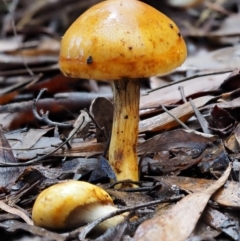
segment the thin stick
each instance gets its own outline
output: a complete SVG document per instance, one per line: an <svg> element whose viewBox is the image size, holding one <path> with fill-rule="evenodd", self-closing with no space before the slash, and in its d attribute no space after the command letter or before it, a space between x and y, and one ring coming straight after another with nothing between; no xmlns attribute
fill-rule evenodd
<svg viewBox="0 0 240 241"><path fill-rule="evenodd" d="M191 129L187 126L180 120L173 115L172 114L172 113L167 110L164 106L161 106L163 110L167 113L177 122L178 122L184 129L189 130Z"/></svg>
<svg viewBox="0 0 240 241"><path fill-rule="evenodd" d="M191 105L198 120L204 133L207 134L212 134L210 130L208 128L208 123L207 121L196 107L194 103L191 98L189 100Z"/></svg>
<svg viewBox="0 0 240 241"><path fill-rule="evenodd" d="M216 72L207 73L203 74L199 74L193 75L189 77L184 78L178 81L171 83L167 85L162 86L154 89L149 90L143 93L143 95L148 95L148 94L157 90L161 89L174 85L187 81L192 79L201 77L214 75L228 73L233 71L232 69L230 70L228 70Z"/></svg>
<svg viewBox="0 0 240 241"><path fill-rule="evenodd" d="M184 197L184 195L178 195L180 196L176 196L164 199L152 201L142 204L130 207L129 207L114 211L105 216L98 219L89 224L82 229L82 228L74 230L73 232L76 233L80 231L82 232L79 235L79 240L85 240L86 235L95 227L105 220L117 215L121 214L125 212L133 211L137 209L138 209L155 205L162 203L171 202L177 201Z"/></svg>
<svg viewBox="0 0 240 241"><path fill-rule="evenodd" d="M109 140L109 138L105 132L105 130L104 132L105 128L100 126L95 119L91 113L85 108L84 111L86 111L93 122L96 126L96 128L98 128L102 133L106 139L107 140Z"/></svg>
<svg viewBox="0 0 240 241"><path fill-rule="evenodd" d="M186 103L187 101L184 91L184 90L183 86L179 86L178 89L180 92L181 97L183 102Z"/></svg>

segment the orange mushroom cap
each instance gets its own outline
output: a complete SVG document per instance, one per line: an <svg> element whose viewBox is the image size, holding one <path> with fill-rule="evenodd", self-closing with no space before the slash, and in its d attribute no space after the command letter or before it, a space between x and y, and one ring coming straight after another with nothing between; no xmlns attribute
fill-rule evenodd
<svg viewBox="0 0 240 241"><path fill-rule="evenodd" d="M187 55L186 46L178 28L173 21L152 7L142 2L135 0L106 0L94 6L81 15L70 27L62 38L59 62L61 71L66 75L71 77L102 80L109 80L125 78L139 78L168 73L183 63Z"/></svg>

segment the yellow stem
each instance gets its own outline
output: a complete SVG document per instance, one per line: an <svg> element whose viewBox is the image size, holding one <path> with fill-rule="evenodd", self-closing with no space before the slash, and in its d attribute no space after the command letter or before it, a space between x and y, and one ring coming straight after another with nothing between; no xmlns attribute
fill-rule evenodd
<svg viewBox="0 0 240 241"><path fill-rule="evenodd" d="M121 180L130 179L134 181L139 181L138 172L138 160L136 152L136 148L138 139L139 111L140 85L139 80L135 79L122 79L120 80L114 80L113 83L114 105L114 115L113 122L112 133L109 151L109 160L112 167L116 175L118 181Z"/></svg>

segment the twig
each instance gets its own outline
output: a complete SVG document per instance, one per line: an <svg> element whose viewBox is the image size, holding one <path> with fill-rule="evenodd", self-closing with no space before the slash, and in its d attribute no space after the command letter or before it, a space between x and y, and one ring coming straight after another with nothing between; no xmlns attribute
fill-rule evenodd
<svg viewBox="0 0 240 241"><path fill-rule="evenodd" d="M164 106L161 106L163 110L167 113L177 122L178 122L184 129L189 130L191 129L187 126L180 120L173 115L172 114L172 113L167 110Z"/></svg>
<svg viewBox="0 0 240 241"><path fill-rule="evenodd" d="M84 110L86 111L93 122L95 124L96 128L98 128L104 136L107 141L107 143L103 153L102 155L105 159L108 150L109 148L110 143L111 139L111 135L110 133L110 137L108 137L104 130L105 130L105 127L101 127L97 122L92 114L85 108Z"/></svg>
<svg viewBox="0 0 240 241"><path fill-rule="evenodd" d="M54 122L52 121L48 118L49 112L48 110L45 114L42 109L41 111L40 109L41 117L38 113L37 110L36 105L38 101L42 95L47 89L45 88L43 89L41 89L36 99L33 100L33 104L32 109L34 115L37 120L40 121L44 122L50 126L55 126L64 128L72 128L73 126L74 125L68 123L64 123Z"/></svg>
<svg viewBox="0 0 240 241"><path fill-rule="evenodd" d="M133 211L137 209L143 208L156 205L162 203L172 202L177 201L184 197L184 195L178 195L180 196L176 196L168 198L167 198L160 200L151 201L146 203L134 206L125 208L123 208L119 210L114 211L109 214L94 221L86 226L82 229L82 228L74 230L71 234L73 233L77 233L80 231L81 231L78 237L79 237L79 240L85 240L86 235L95 227L105 220L117 215L121 214L125 212Z"/></svg>
<svg viewBox="0 0 240 241"><path fill-rule="evenodd" d="M210 73L200 74L193 75L189 77L184 78L178 81L171 83L167 85L161 86L157 88L149 90L143 93L143 95L148 95L148 94L157 90L161 89L174 85L187 81L192 79L201 77L214 75L228 73L234 71L232 70L226 70L224 71L214 72Z"/></svg>
<svg viewBox="0 0 240 241"><path fill-rule="evenodd" d="M122 192L132 193L137 192L137 193L142 192L152 191L153 187L151 186L149 187L142 187L138 188L137 186L137 188L133 188L121 189Z"/></svg>
<svg viewBox="0 0 240 241"><path fill-rule="evenodd" d="M207 134L211 134L211 132L208 128L208 123L205 118L204 118L200 112L196 107L194 103L190 97L189 101L198 120L204 133Z"/></svg>
<svg viewBox="0 0 240 241"><path fill-rule="evenodd" d="M11 134L20 133L26 132L30 129L27 127L24 128L15 130L13 130L5 133L7 134Z"/></svg>
<svg viewBox="0 0 240 241"><path fill-rule="evenodd" d="M61 134L60 136L60 140L64 142L65 141L68 139L63 135L65 134ZM66 143L66 145L68 149L72 149L72 147L70 143L69 142L68 140Z"/></svg>
<svg viewBox="0 0 240 241"><path fill-rule="evenodd" d="M43 147L29 148L13 148L9 147L11 148L0 146L0 149L6 150L19 151L27 151L38 150L46 148L47 147ZM12 139L7 139L10 140Z"/></svg>
<svg viewBox="0 0 240 241"><path fill-rule="evenodd" d="M83 124L85 120L85 118L83 115L83 120L81 125L74 131L72 133L66 140L67 141L62 142L58 147L51 152L43 156L39 157L27 162L16 163L6 162L0 162L0 167L4 167L19 166L27 166L29 165L38 163L47 157L51 156L54 153L65 145L79 130Z"/></svg>
<svg viewBox="0 0 240 241"><path fill-rule="evenodd" d="M183 86L179 86L178 89L180 92L181 97L184 103L188 102L187 101L184 91L184 90Z"/></svg>
<svg viewBox="0 0 240 241"><path fill-rule="evenodd" d="M26 193L30 191L35 187L36 187L42 182L41 180L37 180L37 181L33 183L33 184L29 186L29 184L26 184L19 190L14 194L11 194L6 197L6 202L7 200L8 205L13 206L20 201L21 197L25 195Z"/></svg>
<svg viewBox="0 0 240 241"><path fill-rule="evenodd" d="M89 116L96 126L96 128L98 128L103 134L107 141L108 139L109 141L109 138L106 134L104 130L105 130L105 128L100 126L95 119L91 113L86 109L84 109L88 114Z"/></svg>

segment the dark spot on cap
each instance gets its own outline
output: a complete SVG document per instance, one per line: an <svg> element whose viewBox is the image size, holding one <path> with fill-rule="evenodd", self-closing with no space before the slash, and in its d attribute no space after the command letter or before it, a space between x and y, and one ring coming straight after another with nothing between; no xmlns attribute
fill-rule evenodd
<svg viewBox="0 0 240 241"><path fill-rule="evenodd" d="M133 50L131 49L134 47L130 46L128 48L129 50Z"/></svg>
<svg viewBox="0 0 240 241"><path fill-rule="evenodd" d="M169 24L170 28L174 29L173 28L173 24Z"/></svg>
<svg viewBox="0 0 240 241"><path fill-rule="evenodd" d="M178 31L178 36L181 37L181 33L179 32Z"/></svg>
<svg viewBox="0 0 240 241"><path fill-rule="evenodd" d="M128 119L128 115L125 115L124 119Z"/></svg>
<svg viewBox="0 0 240 241"><path fill-rule="evenodd" d="M88 56L87 60L86 61L87 64L91 64L93 61L93 60L92 56Z"/></svg>

